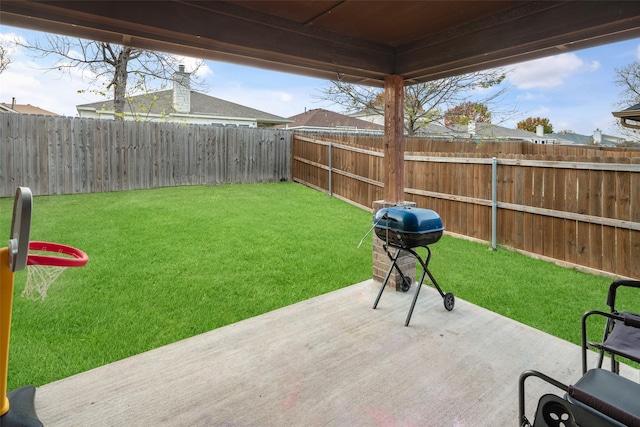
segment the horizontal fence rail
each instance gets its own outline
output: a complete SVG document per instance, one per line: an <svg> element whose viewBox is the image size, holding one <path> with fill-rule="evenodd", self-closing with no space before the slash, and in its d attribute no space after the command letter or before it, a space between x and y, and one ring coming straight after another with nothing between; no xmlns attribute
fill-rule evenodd
<svg viewBox="0 0 640 427"><path fill-rule="evenodd" d="M29 186L35 195L86 193L155 188L168 186L281 181L290 180L291 156L291 131L272 129L249 129L230 127L189 125L169 123L102 120L3 113L0 118L0 197L13 196L18 186Z"/></svg>
<svg viewBox="0 0 640 427"><path fill-rule="evenodd" d="M566 263L603 271L625 277L640 278L640 176L640 150L596 147L548 146L526 143L474 143L408 139L405 144L414 150L405 152L405 199L439 212L448 231L489 242L496 238L499 245L554 259ZM298 181L371 210L374 201L384 198L384 157L382 153L382 138L329 135L293 135L292 178ZM418 148L450 149L459 150L454 152L414 151ZM491 166L495 161L497 169L494 176Z"/></svg>

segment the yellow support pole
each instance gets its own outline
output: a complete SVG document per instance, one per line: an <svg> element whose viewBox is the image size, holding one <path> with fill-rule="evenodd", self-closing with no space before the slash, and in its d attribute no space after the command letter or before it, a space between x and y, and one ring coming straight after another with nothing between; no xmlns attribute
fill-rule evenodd
<svg viewBox="0 0 640 427"><path fill-rule="evenodd" d="M14 287L14 275L9 266L9 247L0 249L0 397L1 401L0 410L0 416L5 415L9 410L9 401L7 397L7 386L9 353L9 347L11 323L13 293Z"/></svg>

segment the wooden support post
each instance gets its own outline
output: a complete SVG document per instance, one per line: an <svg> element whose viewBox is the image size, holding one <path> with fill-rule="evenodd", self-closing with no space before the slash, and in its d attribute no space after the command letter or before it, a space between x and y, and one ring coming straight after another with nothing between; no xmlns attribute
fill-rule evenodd
<svg viewBox="0 0 640 427"><path fill-rule="evenodd" d="M415 206L415 203L404 202L404 79L397 75L390 75L385 78L385 127L384 144L385 172L384 191L385 201L374 201L374 213L384 207L399 205ZM374 280L382 282L391 266L391 261L384 250L382 241L374 235L373 250L373 274ZM415 282L416 270L416 262L414 257L403 251L397 261L403 274ZM401 291L403 283L401 277L394 268L387 282L387 287Z"/></svg>
<svg viewBox="0 0 640 427"><path fill-rule="evenodd" d="M404 200L404 81L402 77L397 75L390 75L385 78L385 110L384 121L385 125L384 136L384 150L386 174L385 175L385 201L390 202L400 202Z"/></svg>

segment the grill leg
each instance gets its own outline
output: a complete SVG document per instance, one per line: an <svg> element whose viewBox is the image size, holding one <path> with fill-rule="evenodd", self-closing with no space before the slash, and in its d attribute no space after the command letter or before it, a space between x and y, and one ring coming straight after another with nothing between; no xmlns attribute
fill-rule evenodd
<svg viewBox="0 0 640 427"><path fill-rule="evenodd" d="M377 309L376 308L386 285L395 266L402 276L402 273L397 265L397 259L400 253L400 250L397 251L394 257L391 256L386 245L383 246L387 254L387 256L391 259L392 263L383 282L376 299L373 306L373 309ZM404 280L404 276L402 279Z"/></svg>
<svg viewBox="0 0 640 427"><path fill-rule="evenodd" d="M408 326L419 294L423 281L425 277L426 269L424 269L421 277L419 282L418 282L412 303L406 319L405 326Z"/></svg>
<svg viewBox="0 0 640 427"><path fill-rule="evenodd" d="M423 261L419 256L417 258L421 265L423 269L423 278L425 272L429 277L429 278L440 294L444 299L445 295L445 294L440 287L431 273L428 268L428 265L430 261L431 255L431 251L429 247L424 245L424 249L425 247L427 251L427 256L426 260Z"/></svg>
<svg viewBox="0 0 640 427"><path fill-rule="evenodd" d="M422 285L427 274L431 281L440 294L444 301L445 308L450 312L454 306L454 298L452 293L444 293L431 273L428 268L431 256L431 250L427 245L423 246L427 251L427 256L424 260L414 249L402 247L403 248L396 247L397 251L393 257L389 251L389 247L385 244L383 247L392 263L383 282L373 306L373 309L376 309L385 287L394 268L398 271L403 281L405 281L405 276L398 265L397 260L400 254L401 250L408 252L417 259L423 269L422 275L417 285L415 293L405 322L405 326L409 325L419 294Z"/></svg>

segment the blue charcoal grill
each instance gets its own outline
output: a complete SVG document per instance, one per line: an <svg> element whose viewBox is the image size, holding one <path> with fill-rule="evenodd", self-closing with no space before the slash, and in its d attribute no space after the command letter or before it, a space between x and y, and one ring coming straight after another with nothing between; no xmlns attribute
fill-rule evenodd
<svg viewBox="0 0 640 427"><path fill-rule="evenodd" d="M376 235L384 242L383 248L392 262L388 272L375 301L373 309L377 307L379 301L394 268L398 271L402 280L402 291L407 292L411 286L411 279L403 274L397 262L400 252L405 251L415 257L422 267L423 271L415 292L409 312L404 326L408 326L423 282L427 274L443 299L445 310L450 311L454 309L455 299L453 293L444 293L429 270L428 265L431 258L431 252L429 245L438 242L445 230L440 216L433 210L409 207L390 207L381 209L375 214L373 224ZM413 248L424 247L427 252L427 256L424 260ZM395 249L394 255L391 250Z"/></svg>

